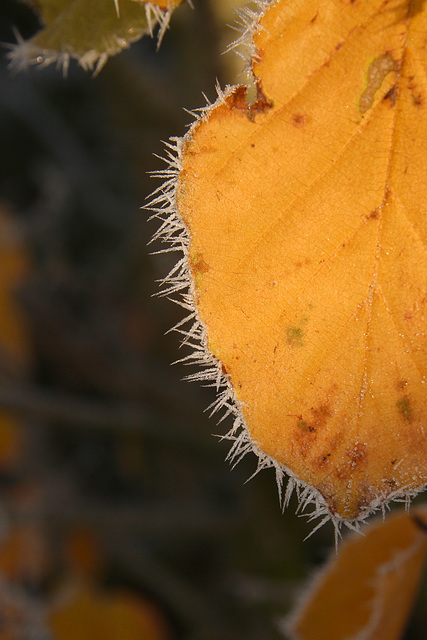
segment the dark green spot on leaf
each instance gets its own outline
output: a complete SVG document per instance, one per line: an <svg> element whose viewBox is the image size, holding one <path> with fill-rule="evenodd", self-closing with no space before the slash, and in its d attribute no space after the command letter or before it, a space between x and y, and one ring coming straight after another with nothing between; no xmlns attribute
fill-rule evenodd
<svg viewBox="0 0 427 640"><path fill-rule="evenodd" d="M301 327L291 326L286 327L286 333L287 339L286 341L289 346L301 348L303 345L303 339L304 333Z"/></svg>
<svg viewBox="0 0 427 640"><path fill-rule="evenodd" d="M412 420L413 414L412 409L409 398L407 396L403 396L397 401L396 405L401 415L405 421L409 422Z"/></svg>

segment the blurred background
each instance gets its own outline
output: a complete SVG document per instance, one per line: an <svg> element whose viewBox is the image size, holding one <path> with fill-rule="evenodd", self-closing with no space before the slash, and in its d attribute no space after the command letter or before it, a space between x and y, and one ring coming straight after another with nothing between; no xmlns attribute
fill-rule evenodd
<svg viewBox="0 0 427 640"><path fill-rule="evenodd" d="M149 254L158 247L146 246L157 227L140 208L158 183L147 173L163 168L164 143L169 137L183 135L192 118L184 109L195 109L216 98L215 84L240 81L237 71L243 65L235 54L220 55L237 34L229 28L237 2L229 0L196 0L177 9L158 53L155 40L145 38L111 60L96 78L71 63L67 79L54 66L18 73L8 70L7 47L1 50L0 71L0 639L125 640L279 640L278 621L288 612L306 578L324 559L333 543L333 528L326 526L304 542L313 525L295 515L296 501L281 515L273 471L265 471L246 484L257 463L250 455L232 471L225 459L229 446L212 435L228 431L203 411L213 401L213 390L181 381L190 370L169 364L185 354L175 333L164 334L183 316L180 307L155 296L158 280L172 267L171 256ZM20 0L0 0L0 42L15 42L14 28L26 39L40 28L36 15ZM425 582L406 638L426 639L427 587Z"/></svg>

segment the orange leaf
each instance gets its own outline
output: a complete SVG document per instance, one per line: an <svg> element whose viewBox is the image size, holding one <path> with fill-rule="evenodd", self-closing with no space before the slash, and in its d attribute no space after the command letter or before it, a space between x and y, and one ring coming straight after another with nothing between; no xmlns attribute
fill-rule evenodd
<svg viewBox="0 0 427 640"><path fill-rule="evenodd" d="M319 576L312 581L304 600L292 616L292 621L287 626L292 638L300 640L337 640L362 638L366 640L398 640L403 632L415 598L427 549L427 507L414 508L409 517L405 512L390 516L386 523L380 522L366 529L366 536L353 535L339 548L338 555L333 557Z"/></svg>
<svg viewBox="0 0 427 640"><path fill-rule="evenodd" d="M16 419L8 413L1 411L0 414L0 468L9 466L15 464L18 460L21 452L22 440L21 426L20 421Z"/></svg>
<svg viewBox="0 0 427 640"><path fill-rule="evenodd" d="M164 192L163 225L157 236L184 248L185 258L165 280L167 292L190 288L183 301L195 323L187 333L197 352L191 358L209 366L199 377L223 386L217 405L234 415L234 455L253 450L259 455L261 467L275 466L279 482L286 471L292 478L289 488L304 489L303 502L314 504L315 513L338 523L362 519L389 499L418 492L427 483L426 397L427 203L427 4L403 0L353 2L341 0L281 0L271 3L254 26L253 70L259 95L256 102L248 107L245 87L230 87L205 111L183 140L178 140Z"/></svg>
<svg viewBox="0 0 427 640"><path fill-rule="evenodd" d="M78 587L74 595L64 604L50 615L50 624L56 640L118 640L167 640L169 633L166 623L153 606L144 600L124 591L118 591L107 594L84 585Z"/></svg>
<svg viewBox="0 0 427 640"><path fill-rule="evenodd" d="M13 527L3 543L0 547L0 574L11 582L18 583L30 583L37 584L42 582L49 570L50 559L43 532L36 526L25 524Z"/></svg>

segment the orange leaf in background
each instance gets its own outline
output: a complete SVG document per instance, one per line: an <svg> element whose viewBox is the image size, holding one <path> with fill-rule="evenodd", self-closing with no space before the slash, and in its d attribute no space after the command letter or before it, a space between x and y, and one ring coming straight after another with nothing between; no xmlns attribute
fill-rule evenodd
<svg viewBox="0 0 427 640"><path fill-rule="evenodd" d="M50 559L49 552L46 546L44 533L38 526L31 524L20 524L10 529L7 536L2 542L0 546L0 578L5 578L12 583L33 584L40 584L48 573L50 568Z"/></svg>
<svg viewBox="0 0 427 640"><path fill-rule="evenodd" d="M49 626L54 633L54 640L166 640L170 638L169 625L158 609L151 603L142 597L124 589L103 589L99 582L99 576L105 567L105 559L97 537L87 528L74 527L67 536L66 551L68 568L62 588L56 594L53 607L49 616Z"/></svg>
<svg viewBox="0 0 427 640"><path fill-rule="evenodd" d="M427 550L427 507L423 506L411 510L411 515L400 513L390 516L387 521L374 524L365 530L367 536L353 535L340 547L337 556L333 556L321 574L314 579L303 602L292 616L292 622L286 626L293 640L350 640L363 637L364 640L398 640L403 632L414 602Z"/></svg>
<svg viewBox="0 0 427 640"><path fill-rule="evenodd" d="M109 593L105 593L88 586L80 585L74 594L63 603L49 616L50 626L56 640L166 640L170 637L166 622L155 608L143 599L125 591L117 591Z"/></svg>
<svg viewBox="0 0 427 640"><path fill-rule="evenodd" d="M229 88L177 145L181 171L175 193L177 215L171 215L171 182L166 184L164 222L158 236L184 248L187 258L164 280L170 292L191 284L184 304L196 310L196 324L187 334L200 340L195 357L212 367L198 378L214 379L226 386L217 403L236 417L231 438L242 428L233 449L238 456L251 449L258 453L261 466L275 466L279 478L287 471L298 488L306 488L303 501L315 504L315 513L338 523L360 520L393 497L416 494L427 482L426 322L427 292L427 37L427 3L407 0L368 0L353 3L342 0L282 0L271 2L255 27L253 69L258 89L258 101L248 108L245 87Z"/></svg>
<svg viewBox="0 0 427 640"><path fill-rule="evenodd" d="M0 467L7 467L12 465L17 462L21 451L22 440L21 435L21 424L15 417L1 410L0 415Z"/></svg>

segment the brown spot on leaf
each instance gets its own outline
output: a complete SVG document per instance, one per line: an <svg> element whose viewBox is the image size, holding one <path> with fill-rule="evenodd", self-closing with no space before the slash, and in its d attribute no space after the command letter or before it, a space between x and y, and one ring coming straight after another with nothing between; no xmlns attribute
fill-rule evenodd
<svg viewBox="0 0 427 640"><path fill-rule="evenodd" d="M306 124L307 120L307 116L304 114L298 113L296 113L291 116L291 122L294 126L298 128L302 128Z"/></svg>
<svg viewBox="0 0 427 640"><path fill-rule="evenodd" d="M298 448L301 457L305 458L317 438L317 435L315 427L304 420L298 419L297 426L295 433L294 440L295 444Z"/></svg>
<svg viewBox="0 0 427 640"><path fill-rule="evenodd" d="M420 106L423 104L423 100L422 95L418 90L417 92L417 86L415 82L414 81L415 77L414 76L410 76L409 75L407 88L411 93L412 101L414 106Z"/></svg>
<svg viewBox="0 0 427 640"><path fill-rule="evenodd" d="M396 386L397 390L403 390L407 385L408 384L406 380L399 380L398 382L397 380Z"/></svg>
<svg viewBox="0 0 427 640"><path fill-rule="evenodd" d="M362 115L372 107L376 93L380 88L385 77L391 72L396 70L397 66L395 61L389 52L386 52L373 60L369 66L367 74L367 82L366 87L359 100L359 110Z"/></svg>
<svg viewBox="0 0 427 640"><path fill-rule="evenodd" d="M199 254L191 260L191 264L194 275L206 273L210 269L209 265L204 259L202 254Z"/></svg>
<svg viewBox="0 0 427 640"><path fill-rule="evenodd" d="M324 467L329 461L331 454L332 453L326 453L313 459L313 464L320 468Z"/></svg>
<svg viewBox="0 0 427 640"><path fill-rule="evenodd" d="M295 266L298 270L299 269L305 265L309 265L311 263L311 259L306 257L304 261L300 260L299 259L296 263L295 261Z"/></svg>
<svg viewBox="0 0 427 640"><path fill-rule="evenodd" d="M396 100L397 92L397 86L393 85L385 95L383 99L383 101L385 101L389 100L391 106L394 106Z"/></svg>
<svg viewBox="0 0 427 640"><path fill-rule="evenodd" d="M247 87L242 85L237 87L227 99L228 104L231 110L235 110L236 109L244 111L250 121L254 121L256 115L259 114L264 113L273 107L273 102L266 97L262 89L261 81L258 81L257 86L257 93L256 100L250 104L248 103L247 94Z"/></svg>
<svg viewBox="0 0 427 640"><path fill-rule="evenodd" d="M325 425L327 421L327 418L331 417L332 414L328 403L323 403L317 408L311 408L311 412L313 416L312 424L316 427L320 427Z"/></svg>
<svg viewBox="0 0 427 640"><path fill-rule="evenodd" d="M257 86L257 97L256 101L252 103L249 107L250 115L250 119L254 120L256 114L260 114L264 113L269 110L273 107L273 102L266 97L262 89L261 83L258 79Z"/></svg>
<svg viewBox="0 0 427 640"><path fill-rule="evenodd" d="M367 217L367 219L370 219L375 220L379 218L379 211L376 207Z"/></svg>
<svg viewBox="0 0 427 640"><path fill-rule="evenodd" d="M297 426L295 433L295 441L299 448L302 457L306 457L309 450L316 440L318 435L318 430L326 425L328 418L332 415L328 403L324 403L316 407L312 407L310 410L311 414L311 419L304 419L302 416L298 417Z"/></svg>
<svg viewBox="0 0 427 640"><path fill-rule="evenodd" d="M230 95L228 99L229 105L231 110L237 109L247 111L249 114L249 108L248 103L246 98L247 94L247 87L241 85L236 88L234 92Z"/></svg>
<svg viewBox="0 0 427 640"><path fill-rule="evenodd" d="M301 419L299 419L297 425L300 430L304 432L311 432L309 433L315 432L316 429L312 425Z"/></svg>

